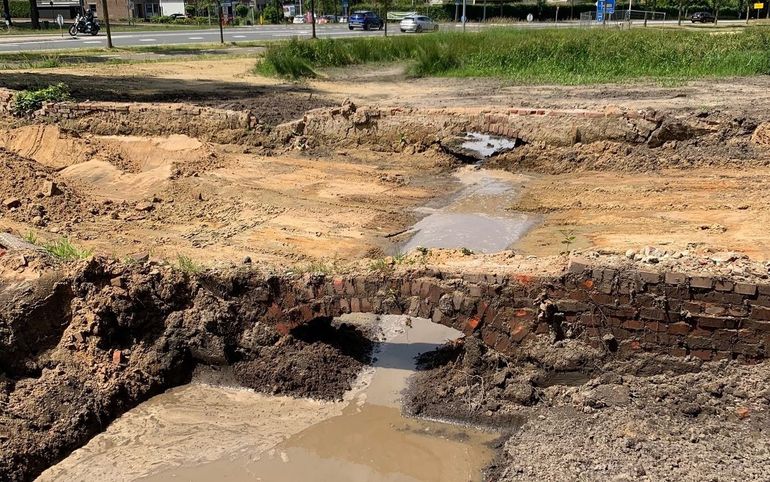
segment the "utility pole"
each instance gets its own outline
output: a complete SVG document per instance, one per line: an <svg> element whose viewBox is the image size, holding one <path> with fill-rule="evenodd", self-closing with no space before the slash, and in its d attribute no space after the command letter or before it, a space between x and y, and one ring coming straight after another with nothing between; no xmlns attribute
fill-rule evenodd
<svg viewBox="0 0 770 482"><path fill-rule="evenodd" d="M109 49L112 49L113 47L109 17L109 14L107 4L107 0L102 0L102 9L104 13L104 18L107 34L107 44Z"/></svg>

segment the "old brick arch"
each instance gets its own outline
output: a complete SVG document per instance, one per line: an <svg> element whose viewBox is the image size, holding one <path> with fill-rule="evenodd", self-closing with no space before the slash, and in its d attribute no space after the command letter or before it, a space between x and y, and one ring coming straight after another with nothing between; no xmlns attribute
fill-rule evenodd
<svg viewBox="0 0 770 482"><path fill-rule="evenodd" d="M282 333L318 317L333 317L352 312L369 312L377 314L401 314L423 317L468 333L477 331L485 344L509 355L529 337L553 331L583 338L594 345L624 351L651 351L680 356L693 355L705 360L724 358L747 360L764 358L770 346L770 285L735 282L728 279L659 272L595 267L574 260L563 273L550 276L533 276L526 274L456 273L431 269L339 276L313 275L276 279L264 296L267 307L263 319Z"/></svg>

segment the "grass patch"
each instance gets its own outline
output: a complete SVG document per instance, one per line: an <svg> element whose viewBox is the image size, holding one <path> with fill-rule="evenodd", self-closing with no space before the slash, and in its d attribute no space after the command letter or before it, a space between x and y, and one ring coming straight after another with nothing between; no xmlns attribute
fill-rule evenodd
<svg viewBox="0 0 770 482"><path fill-rule="evenodd" d="M85 259L91 256L92 252L91 250L80 248L71 243L67 238L61 238L50 243L43 244L43 248L48 252L55 257L65 261L71 261ZM37 240L37 237L26 238L28 241L33 242L29 239Z"/></svg>
<svg viewBox="0 0 770 482"><path fill-rule="evenodd" d="M334 67L381 62L408 61L413 76L499 77L521 82L571 84L614 82L640 78L684 80L703 77L740 76L770 73L770 29L756 27L728 35L713 35L709 32L659 29L553 29L531 30L491 29L477 33L444 33L410 36L307 40L296 39L270 45L256 71L261 73L296 78L314 76L319 68Z"/></svg>

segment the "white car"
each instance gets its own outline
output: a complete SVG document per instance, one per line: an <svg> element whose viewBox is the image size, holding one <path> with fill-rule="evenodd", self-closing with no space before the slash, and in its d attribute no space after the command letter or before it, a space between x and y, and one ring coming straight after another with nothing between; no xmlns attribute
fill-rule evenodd
<svg viewBox="0 0 770 482"><path fill-rule="evenodd" d="M295 24L302 24L306 23L305 19L303 15L294 15L292 23Z"/></svg>
<svg viewBox="0 0 770 482"><path fill-rule="evenodd" d="M437 23L427 16L417 15L412 15L404 18L400 23L400 28L401 32L416 32L437 31L439 27Z"/></svg>

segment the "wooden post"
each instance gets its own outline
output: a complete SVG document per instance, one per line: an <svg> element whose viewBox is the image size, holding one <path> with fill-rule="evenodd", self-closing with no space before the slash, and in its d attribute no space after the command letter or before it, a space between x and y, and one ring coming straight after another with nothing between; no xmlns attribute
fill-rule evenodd
<svg viewBox="0 0 770 482"><path fill-rule="evenodd" d="M107 0L102 0L102 9L104 13L104 19L107 35L107 45L109 49L113 49L113 44L111 36L111 32L110 25L108 8L107 4Z"/></svg>

